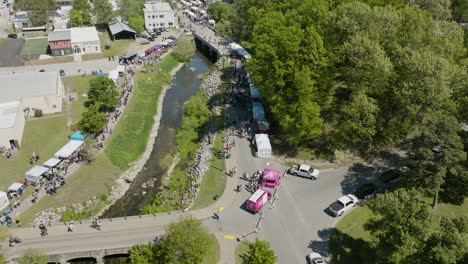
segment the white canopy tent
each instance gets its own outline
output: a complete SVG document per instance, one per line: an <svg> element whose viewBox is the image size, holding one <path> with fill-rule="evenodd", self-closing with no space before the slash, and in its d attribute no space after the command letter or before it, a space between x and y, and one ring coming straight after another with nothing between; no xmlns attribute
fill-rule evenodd
<svg viewBox="0 0 468 264"><path fill-rule="evenodd" d="M25 186L21 183L14 183L10 185L7 190L8 193L13 192L17 192L23 188Z"/></svg>
<svg viewBox="0 0 468 264"><path fill-rule="evenodd" d="M117 70L111 70L108 75L108 79L110 79L114 81L114 83L117 83L119 78L119 71Z"/></svg>
<svg viewBox="0 0 468 264"><path fill-rule="evenodd" d="M268 135L266 134L256 134L255 137L257 149L257 156L262 158L266 158L271 157L272 153L272 150Z"/></svg>
<svg viewBox="0 0 468 264"><path fill-rule="evenodd" d="M254 102L252 105L253 118L258 121L261 120L265 120L265 115L263 105L259 102Z"/></svg>
<svg viewBox="0 0 468 264"><path fill-rule="evenodd" d="M37 165L35 166L25 173L26 179L30 182L34 183L38 183L41 176L46 173L49 169L49 168Z"/></svg>
<svg viewBox="0 0 468 264"><path fill-rule="evenodd" d="M2 210L6 208L10 203L6 192L0 191L0 210Z"/></svg>
<svg viewBox="0 0 468 264"><path fill-rule="evenodd" d="M255 85L251 83L249 86L250 93L251 99L261 99L260 92L258 88L256 87L255 86Z"/></svg>
<svg viewBox="0 0 468 264"><path fill-rule="evenodd" d="M49 159L45 162L42 164L46 167L53 168L58 165L61 161L60 159L55 158L51 158Z"/></svg>
<svg viewBox="0 0 468 264"><path fill-rule="evenodd" d="M197 16L194 14L196 13L194 13L190 11L188 11L187 14L191 17Z"/></svg>
<svg viewBox="0 0 468 264"><path fill-rule="evenodd" d="M69 157L76 151L80 148L83 143L83 141L73 140L71 140L57 152L55 153L55 157L64 159Z"/></svg>

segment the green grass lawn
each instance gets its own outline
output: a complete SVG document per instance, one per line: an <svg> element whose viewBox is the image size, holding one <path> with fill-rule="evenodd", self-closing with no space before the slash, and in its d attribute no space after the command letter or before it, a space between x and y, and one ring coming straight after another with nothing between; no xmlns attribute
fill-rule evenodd
<svg viewBox="0 0 468 264"><path fill-rule="evenodd" d="M246 253L248 249L248 245L250 242L246 240L243 240L236 246L235 251L235 263L238 264L242 264L242 260L240 256L245 253Z"/></svg>
<svg viewBox="0 0 468 264"><path fill-rule="evenodd" d="M99 32L99 34L101 45L101 49L104 56L104 57L113 56L118 56L124 54L128 52L127 47L133 42L135 42L135 40L118 40L112 41L109 36L109 34L106 30L105 32ZM107 46L111 46L110 47L109 49L104 48Z"/></svg>
<svg viewBox="0 0 468 264"><path fill-rule="evenodd" d="M41 165L65 144L68 140L68 136L72 134L72 131L67 127L66 116L60 116L58 117L53 117L37 120L26 121L25 127L21 144L21 150L8 159L0 157L1 178L0 183L0 189L4 190L12 183L25 178L25 172L34 166L29 164L29 158L34 151L40 158L38 165Z"/></svg>
<svg viewBox="0 0 468 264"><path fill-rule="evenodd" d="M22 49L20 54L24 56L31 55L38 55L45 54L47 53L48 43L48 39L46 38L39 38L37 39L30 39L26 41Z"/></svg>
<svg viewBox="0 0 468 264"><path fill-rule="evenodd" d="M216 201L212 198L216 195L222 196L226 185L226 175L223 171L224 165L223 166L224 160L217 157L216 154L217 150L222 149L223 145L222 140L222 134L218 133L213 151L212 156L211 164L209 170L205 174L202 181L199 194L196 200L192 209L197 209L209 206Z"/></svg>
<svg viewBox="0 0 468 264"><path fill-rule="evenodd" d="M72 204L73 203L81 203L101 194L105 194L109 193L114 182L120 175L123 171L113 165L104 153L97 154L95 160L89 164L85 164L76 172L69 176L65 185L59 189L56 195L52 196L49 195L40 200L37 204L22 214L22 219L23 225L31 224L35 214L45 209L53 207L60 207Z"/></svg>
<svg viewBox="0 0 468 264"><path fill-rule="evenodd" d="M208 249L207 254L205 257L203 261L203 264L217 264L220 258L220 246L217 239L216 239L215 235L211 234L210 237L210 242L211 246L209 250Z"/></svg>
<svg viewBox="0 0 468 264"><path fill-rule="evenodd" d="M334 264L356 264L360 263L364 264L368 263L370 264L374 262L372 256L369 243L370 241L370 233L365 230L363 226L371 216L371 211L364 205L353 210L347 214L339 221L330 237L330 254ZM468 216L468 199L465 199L465 202L460 206L440 203L435 211L437 215L446 216Z"/></svg>
<svg viewBox="0 0 468 264"><path fill-rule="evenodd" d="M154 116L156 113L158 100L163 86L169 83L171 79L168 73L179 64L172 56L167 56L158 67L163 70L156 72L138 72L136 76L134 93L124 112L117 126L113 131L113 135L108 146L105 151L113 164L121 168L127 168L129 164L139 158L144 151L146 147L147 140L154 122Z"/></svg>
<svg viewBox="0 0 468 264"><path fill-rule="evenodd" d="M72 118L74 123L79 121L83 112L85 111L84 103L87 101L87 97L83 96L83 94L87 93L89 89L89 80L95 76L89 75L84 76L79 75L79 76L66 77L62 77L62 81L66 87L69 84L71 84L71 91L78 94L76 95L78 96L77 100L72 101Z"/></svg>

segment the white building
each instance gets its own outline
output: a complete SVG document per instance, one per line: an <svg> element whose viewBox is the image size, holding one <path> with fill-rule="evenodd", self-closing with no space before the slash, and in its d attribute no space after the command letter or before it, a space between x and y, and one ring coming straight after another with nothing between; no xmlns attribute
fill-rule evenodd
<svg viewBox="0 0 468 264"><path fill-rule="evenodd" d="M70 29L71 33L71 38L73 53L78 54L101 53L101 49L99 37L98 33L95 27L75 27Z"/></svg>
<svg viewBox="0 0 468 264"><path fill-rule="evenodd" d="M42 110L43 114L57 113L62 111L62 102L64 94L64 88L60 78L58 72L30 72L26 73L20 73L5 75L0 75L0 146L10 147L12 143L16 146L20 146L25 122L25 115L33 116L36 110Z"/></svg>
<svg viewBox="0 0 468 264"><path fill-rule="evenodd" d="M146 29L151 31L156 28L165 28L174 27L178 28L177 22L177 18L174 12L170 6L167 2L149 2L144 5L144 9L145 25Z"/></svg>

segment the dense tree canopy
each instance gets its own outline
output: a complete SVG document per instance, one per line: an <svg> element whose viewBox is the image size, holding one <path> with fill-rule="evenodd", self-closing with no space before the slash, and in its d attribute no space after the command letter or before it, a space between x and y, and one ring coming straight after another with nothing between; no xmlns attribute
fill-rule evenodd
<svg viewBox="0 0 468 264"><path fill-rule="evenodd" d="M88 25L92 23L91 11L92 13L92 8L88 1L89 0L74 0L72 6L76 17L80 17L82 22L82 24L75 26ZM75 20L77 21L81 20L79 18Z"/></svg>
<svg viewBox="0 0 468 264"><path fill-rule="evenodd" d="M14 10L19 11L30 11L29 14L31 23L35 26L42 26L46 25L49 21L49 13L55 10L56 4L55 0L15 0L13 4Z"/></svg>
<svg viewBox="0 0 468 264"><path fill-rule="evenodd" d="M275 253L270 247L269 242L256 238L256 240L248 244L248 248L246 252L240 256L241 260L242 260L242 264L275 264L277 259Z"/></svg>
<svg viewBox="0 0 468 264"><path fill-rule="evenodd" d="M94 13L96 14L97 22L101 24L109 24L112 20L114 18L114 14L111 3L107 0L95 0L94 3Z"/></svg>
<svg viewBox="0 0 468 264"><path fill-rule="evenodd" d="M115 84L113 81L105 76L99 76L94 78L89 81L90 87L88 93L88 98L90 103L98 105L101 111L105 111L114 106L118 102L119 98L119 93Z"/></svg>

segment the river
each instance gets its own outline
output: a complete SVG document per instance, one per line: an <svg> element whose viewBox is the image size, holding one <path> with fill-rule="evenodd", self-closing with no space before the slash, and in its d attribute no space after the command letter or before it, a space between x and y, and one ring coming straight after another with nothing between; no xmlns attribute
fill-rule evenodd
<svg viewBox="0 0 468 264"><path fill-rule="evenodd" d="M203 74L209 71L212 63L200 53L197 51L194 57L176 73L172 83L172 87L168 90L163 101L162 114L157 136L150 156L142 170L138 174L125 195L117 201L104 213L102 217L118 217L136 215L140 214L140 209L146 205L151 204L155 196L159 189L161 178L167 170L176 154L177 149L175 140L176 132L180 128L183 114L183 106L186 101L197 92L200 86ZM152 188L142 188L142 184L151 179L156 180L156 185ZM147 193L145 195L141 194L143 190Z"/></svg>

